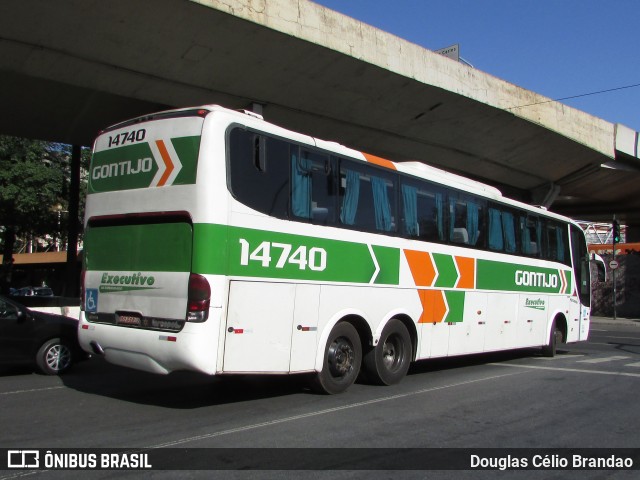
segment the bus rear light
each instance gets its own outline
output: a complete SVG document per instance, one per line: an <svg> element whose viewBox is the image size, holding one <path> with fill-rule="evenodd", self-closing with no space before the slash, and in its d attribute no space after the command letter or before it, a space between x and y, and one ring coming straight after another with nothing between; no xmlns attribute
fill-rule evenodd
<svg viewBox="0 0 640 480"><path fill-rule="evenodd" d="M81 273L80 286L80 307L81 311L86 311L85 304L86 299L85 298L85 284L86 270L82 269Z"/></svg>
<svg viewBox="0 0 640 480"><path fill-rule="evenodd" d="M186 320L190 322L203 322L207 320L209 312L211 293L211 289L209 283L206 278L200 275L191 273L189 279L188 294L187 313Z"/></svg>

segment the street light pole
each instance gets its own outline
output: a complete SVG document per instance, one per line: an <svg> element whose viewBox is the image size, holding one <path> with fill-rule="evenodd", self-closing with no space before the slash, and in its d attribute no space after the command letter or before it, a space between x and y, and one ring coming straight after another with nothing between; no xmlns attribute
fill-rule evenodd
<svg viewBox="0 0 640 480"><path fill-rule="evenodd" d="M618 221L616 220L615 213L613 217L612 230L613 260L615 263L616 255L616 245L620 240L620 229ZM617 318L617 295L616 272L617 268L614 268L612 273L613 289L613 319L616 320Z"/></svg>

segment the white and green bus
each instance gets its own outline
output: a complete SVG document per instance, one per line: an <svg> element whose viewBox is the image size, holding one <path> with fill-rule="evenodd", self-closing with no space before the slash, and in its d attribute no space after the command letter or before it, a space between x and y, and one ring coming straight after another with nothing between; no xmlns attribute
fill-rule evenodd
<svg viewBox="0 0 640 480"><path fill-rule="evenodd" d="M360 373L372 383L388 385L400 382L414 360L538 346L548 355L554 355L557 343L587 340L590 317L590 268L583 230L569 219L504 197L497 189L417 162L393 162L278 127L249 112L232 111L216 105L158 113L118 124L102 132L94 143L86 208L82 314L78 333L83 348L117 364L162 374L178 370L191 370L213 375L311 373L318 391L337 394L350 386Z"/></svg>

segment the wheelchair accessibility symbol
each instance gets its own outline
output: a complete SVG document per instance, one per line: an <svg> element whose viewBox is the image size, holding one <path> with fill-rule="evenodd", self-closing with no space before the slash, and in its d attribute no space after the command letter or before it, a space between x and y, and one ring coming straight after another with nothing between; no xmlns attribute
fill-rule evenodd
<svg viewBox="0 0 640 480"><path fill-rule="evenodd" d="M98 289L86 289L85 298L85 312L97 312L98 304Z"/></svg>

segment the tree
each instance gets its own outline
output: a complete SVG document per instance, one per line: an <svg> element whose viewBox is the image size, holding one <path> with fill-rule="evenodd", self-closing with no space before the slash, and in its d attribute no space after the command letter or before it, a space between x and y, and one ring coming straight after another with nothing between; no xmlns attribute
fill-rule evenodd
<svg viewBox="0 0 640 480"><path fill-rule="evenodd" d="M23 242L35 236L42 237L48 236L60 238L64 225L60 220L61 212L66 211L68 203L68 186L70 155L70 146L41 141L5 136L0 136L0 223L4 228L3 248L5 256L13 251L14 237Z"/></svg>
<svg viewBox="0 0 640 480"><path fill-rule="evenodd" d="M64 144L25 139L0 135L0 248L2 248L2 266L0 270L0 290L4 293L8 292L12 277L13 263L12 254L34 238L44 239L51 243L66 239L66 231L74 232L71 242L74 248L84 211L84 198L86 190L86 179L80 178L80 186L79 205L73 202L70 209L70 195L77 196L71 190L71 179L72 147ZM73 292L77 286L75 270L75 247L72 254L68 252L66 290ZM80 152L81 170L87 171L91 150L83 148ZM69 210L78 213L77 218L70 218Z"/></svg>

